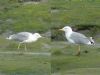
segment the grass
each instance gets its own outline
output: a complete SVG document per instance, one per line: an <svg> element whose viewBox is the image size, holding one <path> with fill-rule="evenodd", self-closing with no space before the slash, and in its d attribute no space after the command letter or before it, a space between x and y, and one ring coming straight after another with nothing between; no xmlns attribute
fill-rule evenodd
<svg viewBox="0 0 100 75"><path fill-rule="evenodd" d="M17 0L10 0L12 1L6 0L0 0L0 33L2 33L6 32L10 30L14 33L22 31L39 32L46 32L52 28L54 27L58 27L58 28L62 27L66 25L69 25L81 28L87 28L87 25L93 25L97 27L90 32L95 32L95 30L100 31L100 20L99 22L100 16L100 6L99 0L92 1L86 0L82 1L76 0L69 1L65 0L49 0L48 3L44 3L34 4L35 3L28 4L22 3L18 3ZM70 45L64 42L59 41L51 42L50 39L46 38L44 38L39 40L35 43L27 44L28 52L51 52L52 54L52 56L43 56L39 55L35 56L36 55L14 54L0 54L0 74L5 75L50 75L52 72L52 75L99 75L100 73L100 65L99 67L100 59L100 47L98 46L81 46L81 56L79 57L75 56L76 52L77 54L77 46L75 45ZM3 52L15 51L18 52L25 52L24 50L24 46L22 45L19 51L17 49L18 43L14 41L10 41L3 39L6 37L0 36L0 51ZM90 51L87 54L83 52L86 50ZM95 39L99 42L100 42L100 39L98 38ZM92 33L89 33L89 35L92 35Z"/></svg>
<svg viewBox="0 0 100 75"><path fill-rule="evenodd" d="M48 55L43 55L39 54L41 55L23 54L17 54L11 53L13 54L5 53L0 53L0 74L5 75L34 75L32 74L37 75L50 75L51 68L50 63L50 56ZM37 42L28 44L27 47L28 51L27 49L27 52L40 53L50 53L50 49L48 48L50 43L50 40L47 38L42 38L44 39L39 39ZM1 37L0 38L0 52L21 52L21 53L25 52L24 47L24 45L21 46L20 50L17 50L17 47L18 43L14 41L5 40L5 38Z"/></svg>
<svg viewBox="0 0 100 75"><path fill-rule="evenodd" d="M52 36L53 36L55 40L57 40L63 37L59 37L64 35L58 35L62 33L57 31L59 30L56 30L68 25L69 26L70 26L77 31L82 31L86 30L85 34L83 31L83 34L97 38L98 37L94 37L98 35L99 35L100 29L100 24L98 15L99 15L100 10L99 7L100 9L99 4L100 2L95 0L96 1L83 0L85 1L73 0L69 1L65 0L61 0L57 1L58 0L53 1L55 0L50 0L51 8L51 14L52 18L51 25L52 28L57 28L53 30L55 31L52 30L53 34L52 32ZM55 38L55 36L58 36L58 38ZM88 31L89 29L89 33Z"/></svg>
<svg viewBox="0 0 100 75"><path fill-rule="evenodd" d="M0 65L1 63L0 68L0 73L6 75L17 75L15 74L20 75L33 75L31 74L38 75L50 75L50 62L49 57L40 56L28 55L17 55L13 54L15 55L11 54L13 55L5 54L0 54Z"/></svg>
<svg viewBox="0 0 100 75"><path fill-rule="evenodd" d="M99 12L100 12L99 5L99 1L81 1L75 0L77 1L73 1L59 0L60 1L54 0L50 0L46 3L42 3L34 4L35 3L28 4L22 3L18 3L17 0L12 1L6 0L2 1L0 1L0 3L2 6L0 10L1 26L1 33L4 32L6 32L6 30L10 30L16 32L24 31L37 32L45 32L49 30L53 27L56 26L61 26L70 25L75 26L80 25L84 26L89 25L98 25L99 27L99 18L98 16L100 15Z"/></svg>
<svg viewBox="0 0 100 75"><path fill-rule="evenodd" d="M78 24L79 25L81 26L81 24L85 25L89 24L89 25L93 24L91 25L99 25L100 21L99 23L97 16L98 17L100 11L99 6L99 2L97 1L92 2L82 1L73 1L69 2L65 0L58 0L60 1L54 0L56 1L50 0L51 4L51 11L52 9L51 13L52 11L51 15L53 15L52 17L53 21L52 22L52 26L61 26L70 25L75 26L76 24L76 28ZM99 12L94 12L97 11Z"/></svg>
<svg viewBox="0 0 100 75"><path fill-rule="evenodd" d="M37 32L42 32L47 30L50 24L50 16L49 9L49 5L45 3L33 4L34 3L26 5L23 3L21 3L21 4L15 1L16 2L12 2L11 4L8 3L9 6L5 6L7 5L5 1L4 5L5 3L4 7L6 8L2 8L1 14L0 16L2 20L3 24L2 22L2 30L3 28L2 32L8 29L9 30L11 30L15 32L23 31L27 31L25 30L33 32L39 31ZM14 4L16 5L13 5Z"/></svg>
<svg viewBox="0 0 100 75"><path fill-rule="evenodd" d="M77 49L78 49L77 45L70 45L64 42L55 42L51 45L54 45L56 43L57 43L56 46L54 46L54 49L52 46L52 59L51 63L53 64L51 64L52 68L51 66L52 70L52 75L92 75L96 74L94 75L99 75L100 71L99 72L100 68L99 63L100 63L99 59L100 55L100 51L99 50L100 48L95 46L81 46L81 56L79 56L79 57L74 55L77 53ZM87 49L88 53L83 52L86 51Z"/></svg>
<svg viewBox="0 0 100 75"><path fill-rule="evenodd" d="M54 75L85 75L83 74L87 75L92 74L90 75L96 74L94 75L99 75L100 65L99 67L100 60L99 62L100 54L100 47L98 46L81 46L81 56L79 57L74 55L77 53L77 45L72 45L65 43L67 42L61 41L50 41L50 38L42 38L37 41L38 42L32 43L27 45L28 51L29 52L48 52L52 54L51 56L34 55L18 54L0 54L0 72L1 74L10 75L15 75L13 74L22 75L33 75L31 74L38 75L50 75L51 72ZM9 41L4 39L4 37L0 37L0 47L1 45L0 51L3 52L12 52L14 51L19 52L25 52L23 47L22 45L19 51L17 49L17 47L18 43L14 41ZM85 50L89 51L87 52L89 53L84 53Z"/></svg>

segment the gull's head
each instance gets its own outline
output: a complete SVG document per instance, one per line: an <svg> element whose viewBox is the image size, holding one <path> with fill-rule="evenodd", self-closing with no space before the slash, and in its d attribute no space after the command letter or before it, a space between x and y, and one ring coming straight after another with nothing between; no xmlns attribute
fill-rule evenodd
<svg viewBox="0 0 100 75"><path fill-rule="evenodd" d="M58 30L62 31L67 32L72 32L72 28L70 26L66 26L61 29Z"/></svg>
<svg viewBox="0 0 100 75"><path fill-rule="evenodd" d="M42 36L38 33L37 33L32 34L36 36L36 38L41 38Z"/></svg>
<svg viewBox="0 0 100 75"><path fill-rule="evenodd" d="M90 39L93 39L93 37L90 37Z"/></svg>
<svg viewBox="0 0 100 75"><path fill-rule="evenodd" d="M5 39L11 40L13 38L14 34L12 35L11 35Z"/></svg>

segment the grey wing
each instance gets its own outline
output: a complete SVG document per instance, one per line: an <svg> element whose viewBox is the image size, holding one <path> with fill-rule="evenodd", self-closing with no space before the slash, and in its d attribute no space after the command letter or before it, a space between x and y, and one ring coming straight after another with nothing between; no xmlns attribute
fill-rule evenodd
<svg viewBox="0 0 100 75"><path fill-rule="evenodd" d="M14 40L19 41L23 41L28 39L29 35L27 34L21 33L17 33L19 34L15 34L15 36L13 38Z"/></svg>
<svg viewBox="0 0 100 75"><path fill-rule="evenodd" d="M74 40L75 43L80 44L88 44L90 42L88 38L84 35L76 32L74 32L72 33L70 38Z"/></svg>

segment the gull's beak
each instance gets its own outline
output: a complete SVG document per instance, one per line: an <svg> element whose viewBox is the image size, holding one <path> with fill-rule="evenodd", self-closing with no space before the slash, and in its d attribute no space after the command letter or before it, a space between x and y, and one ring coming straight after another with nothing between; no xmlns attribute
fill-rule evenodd
<svg viewBox="0 0 100 75"><path fill-rule="evenodd" d="M59 29L61 31L65 31L63 29Z"/></svg>
<svg viewBox="0 0 100 75"><path fill-rule="evenodd" d="M42 36L40 36L40 38L45 38Z"/></svg>

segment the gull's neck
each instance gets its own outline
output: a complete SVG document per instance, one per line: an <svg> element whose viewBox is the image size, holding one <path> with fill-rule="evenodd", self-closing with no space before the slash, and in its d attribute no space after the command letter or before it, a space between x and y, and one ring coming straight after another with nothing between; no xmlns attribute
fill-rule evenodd
<svg viewBox="0 0 100 75"><path fill-rule="evenodd" d="M33 36L35 39L39 39L38 38L34 33Z"/></svg>
<svg viewBox="0 0 100 75"><path fill-rule="evenodd" d="M70 36L73 32L72 30L67 30L69 31L65 31L65 34L66 38L69 38Z"/></svg>
<svg viewBox="0 0 100 75"><path fill-rule="evenodd" d="M38 40L40 38L38 37L34 34L32 36L33 41L34 40Z"/></svg>

